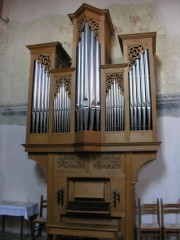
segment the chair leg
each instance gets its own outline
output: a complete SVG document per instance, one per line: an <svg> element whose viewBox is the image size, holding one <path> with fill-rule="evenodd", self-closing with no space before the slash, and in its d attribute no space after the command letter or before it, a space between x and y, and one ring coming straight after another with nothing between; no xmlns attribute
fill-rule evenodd
<svg viewBox="0 0 180 240"><path fill-rule="evenodd" d="M41 236L41 229L39 229L38 232L38 236Z"/></svg>
<svg viewBox="0 0 180 240"><path fill-rule="evenodd" d="M177 236L177 240L180 240L180 233L178 231Z"/></svg>
<svg viewBox="0 0 180 240"><path fill-rule="evenodd" d="M34 240L34 223L32 221L31 230L31 240Z"/></svg>
<svg viewBox="0 0 180 240"><path fill-rule="evenodd" d="M166 240L167 239L166 232L165 230L164 232L164 240Z"/></svg>
<svg viewBox="0 0 180 240"><path fill-rule="evenodd" d="M41 236L42 231L40 223L39 225L38 236Z"/></svg>

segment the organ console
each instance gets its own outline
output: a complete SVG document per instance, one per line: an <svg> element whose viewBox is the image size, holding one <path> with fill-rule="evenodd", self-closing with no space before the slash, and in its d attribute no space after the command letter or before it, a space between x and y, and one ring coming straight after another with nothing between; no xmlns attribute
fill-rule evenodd
<svg viewBox="0 0 180 240"><path fill-rule="evenodd" d="M60 43L56 42L31 45L27 46L31 54L27 119L27 129L25 149L28 153L29 158L38 162L45 172L47 183L48 198L47 221L47 239L52 239L54 234L61 235L87 237L119 239L127 240L134 239L134 210L135 186L138 172L145 163L155 159L159 144L157 140L155 80L154 73L154 59L156 36L156 32L121 35L118 36L120 45L124 58L124 64L111 64L111 46L110 42L113 31L113 26L108 9L102 10L84 3L75 13L68 15L73 25L73 51L71 59Z"/></svg>

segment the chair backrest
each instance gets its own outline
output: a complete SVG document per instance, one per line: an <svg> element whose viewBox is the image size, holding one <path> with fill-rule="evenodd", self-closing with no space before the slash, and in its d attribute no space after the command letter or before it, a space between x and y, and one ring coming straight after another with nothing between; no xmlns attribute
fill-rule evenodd
<svg viewBox="0 0 180 240"><path fill-rule="evenodd" d="M163 201L161 198L161 217L162 225L164 225L165 223L178 224L176 223L180 221L180 202L178 203L163 203Z"/></svg>
<svg viewBox="0 0 180 240"><path fill-rule="evenodd" d="M142 204L139 198L138 200L138 211L139 221L139 225L143 224L144 223L146 224L151 223L155 223L160 225L160 208L159 199L156 200L156 203L144 203ZM143 216L147 218L147 219L146 223L143 219L144 219Z"/></svg>
<svg viewBox="0 0 180 240"><path fill-rule="evenodd" d="M43 195L41 195L40 200L40 208L39 217L43 217L44 213L44 210L47 209L47 201L48 200L44 199Z"/></svg>

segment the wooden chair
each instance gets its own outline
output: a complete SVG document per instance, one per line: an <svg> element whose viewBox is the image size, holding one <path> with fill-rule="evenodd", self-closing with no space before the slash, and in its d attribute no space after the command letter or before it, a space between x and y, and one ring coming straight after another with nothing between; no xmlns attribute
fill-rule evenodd
<svg viewBox="0 0 180 240"><path fill-rule="evenodd" d="M138 225L139 238L140 240L144 237L149 237L156 236L158 240L159 239L161 240L162 238L162 229L160 223L160 208L159 199L156 200L156 203L147 203L142 204L140 201L140 199L138 199L138 211L139 227Z"/></svg>
<svg viewBox="0 0 180 240"><path fill-rule="evenodd" d="M164 240L168 239L168 236L174 236L178 237L175 239L180 239L180 202L178 203L163 203L163 201L161 198L161 218L163 233L163 238Z"/></svg>
<svg viewBox="0 0 180 240"><path fill-rule="evenodd" d="M39 216L32 221L31 232L31 239L34 240L35 236L35 232L38 232L38 235L36 236L41 236L42 230L45 230L46 224L47 219L46 218L45 213L46 215L45 211L47 208L47 199L46 201L43 197L43 195L41 195L40 200L40 209Z"/></svg>

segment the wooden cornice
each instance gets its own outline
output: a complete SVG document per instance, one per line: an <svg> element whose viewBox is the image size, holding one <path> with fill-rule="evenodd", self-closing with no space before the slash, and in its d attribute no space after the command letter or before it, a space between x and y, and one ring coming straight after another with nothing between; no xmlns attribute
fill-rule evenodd
<svg viewBox="0 0 180 240"><path fill-rule="evenodd" d="M159 148L160 144L160 142L141 142L121 143L112 143L82 142L77 142L79 143L69 144L23 144L23 148L24 147L26 152L33 153L48 153L67 152L118 152L157 152Z"/></svg>

